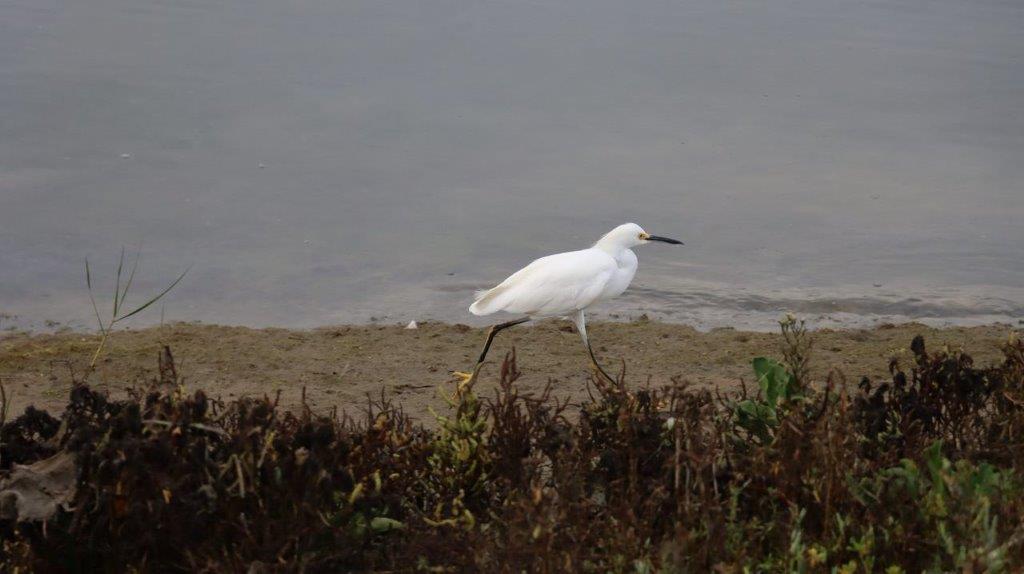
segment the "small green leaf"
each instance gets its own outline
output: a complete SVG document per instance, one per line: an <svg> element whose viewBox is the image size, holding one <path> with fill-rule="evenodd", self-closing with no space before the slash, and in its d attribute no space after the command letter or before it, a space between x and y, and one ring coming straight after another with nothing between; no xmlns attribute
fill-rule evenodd
<svg viewBox="0 0 1024 574"><path fill-rule="evenodd" d="M370 526L372 530L378 533L383 533L395 530L403 529L406 526L401 522L397 520L385 517L375 517L370 521Z"/></svg>
<svg viewBox="0 0 1024 574"><path fill-rule="evenodd" d="M792 375L779 363L771 359L763 357L758 357L753 360L753 368L760 387L765 396L767 403L773 407L777 404L779 399L791 399L793 394Z"/></svg>

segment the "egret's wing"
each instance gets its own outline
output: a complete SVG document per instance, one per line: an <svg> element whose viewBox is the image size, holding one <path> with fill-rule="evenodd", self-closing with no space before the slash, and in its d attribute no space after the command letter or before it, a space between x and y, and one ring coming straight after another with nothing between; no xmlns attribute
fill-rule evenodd
<svg viewBox="0 0 1024 574"><path fill-rule="evenodd" d="M563 314L586 307L598 298L618 267L612 257L600 250L588 249L580 251L556 254L538 259L514 274L496 287L482 294L470 308L471 313L485 315L501 310L538 316Z"/></svg>

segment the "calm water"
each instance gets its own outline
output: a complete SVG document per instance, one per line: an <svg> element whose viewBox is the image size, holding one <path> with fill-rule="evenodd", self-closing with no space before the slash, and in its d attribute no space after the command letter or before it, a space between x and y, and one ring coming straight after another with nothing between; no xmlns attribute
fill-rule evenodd
<svg viewBox="0 0 1024 574"><path fill-rule="evenodd" d="M193 271L166 302L166 318L240 324L304 326L343 322L439 319L467 322L471 294L539 255L586 246L609 228L627 220L687 242L684 248L642 247L636 287L603 314L649 314L706 328L723 325L769 328L782 311L794 310L824 325L910 319L960 323L1024 319L1024 4L1018 0L719 0L624 2L607 0L434 2L419 0L0 0L0 312L19 316L2 322L38 328L48 320L90 325L82 259L94 261L104 301L120 246L141 246L140 296L168 282L190 263ZM159 309L140 322L159 321Z"/></svg>

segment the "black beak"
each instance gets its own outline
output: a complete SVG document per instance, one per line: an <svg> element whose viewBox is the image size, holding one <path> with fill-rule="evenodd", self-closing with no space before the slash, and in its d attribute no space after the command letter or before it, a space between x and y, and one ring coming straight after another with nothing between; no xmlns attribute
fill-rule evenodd
<svg viewBox="0 0 1024 574"><path fill-rule="evenodd" d="M678 240L665 237L655 236L652 235L647 238L650 241L655 241L662 242L675 245L683 245L683 242Z"/></svg>

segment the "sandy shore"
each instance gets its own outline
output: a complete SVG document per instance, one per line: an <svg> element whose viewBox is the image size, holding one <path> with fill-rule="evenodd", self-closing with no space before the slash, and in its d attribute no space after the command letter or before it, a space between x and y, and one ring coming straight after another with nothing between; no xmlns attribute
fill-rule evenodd
<svg viewBox="0 0 1024 574"><path fill-rule="evenodd" d="M145 385L156 376L158 350L165 344L171 347L186 387L224 398L281 393L285 407L299 408L304 386L307 404L316 411L343 410L356 411L365 403L367 394L385 392L416 417L429 418L427 406L442 407L437 388L451 380L450 370L470 369L486 331L461 325L427 323L412 331L396 325L339 326L304 331L177 323L149 329L122 331L113 335L90 382L116 395L133 386ZM779 357L780 335L719 329L704 334L684 325L641 321L629 323L596 323L588 328L596 351L608 370L618 373L624 360L629 383L635 386L668 384L674 378L725 389L736 388L743 377L750 382L750 359L762 355ZM865 376L885 378L887 361L897 349L908 347L913 336L922 333L931 349L945 344L964 348L980 365L996 361L1011 327L1005 325L940 329L912 324L861 330L815 332L811 369L815 379L822 379L834 368L842 372L850 384ZM74 375L81 378L99 339L95 335L67 332L55 334L9 334L0 339L0 377L10 398L12 416L31 404L58 412L63 406ZM479 386L486 396L493 387L502 355L516 346L524 389L539 390L549 378L555 380L558 397L574 400L585 397L589 365L584 347L568 323L550 321L506 331L497 337Z"/></svg>

